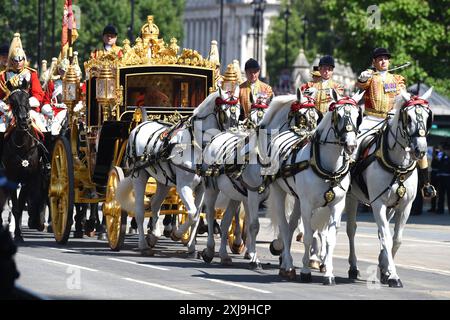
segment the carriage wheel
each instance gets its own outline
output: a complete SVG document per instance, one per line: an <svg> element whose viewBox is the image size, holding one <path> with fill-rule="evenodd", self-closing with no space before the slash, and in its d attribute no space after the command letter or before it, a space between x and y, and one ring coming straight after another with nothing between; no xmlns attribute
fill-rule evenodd
<svg viewBox="0 0 450 320"><path fill-rule="evenodd" d="M73 162L70 144L67 138L61 136L55 143L52 156L51 171L49 191L49 200L50 212L52 219L52 226L56 242L60 244L66 244L68 240L73 220L74 196L74 181Z"/></svg>
<svg viewBox="0 0 450 320"><path fill-rule="evenodd" d="M128 215L126 211L121 209L120 203L116 200L116 194L118 183L124 179L123 170L119 167L115 166L110 170L107 183L106 198L103 208L103 212L105 215L109 246L114 251L119 251L123 246L125 235Z"/></svg>
<svg viewBox="0 0 450 320"><path fill-rule="evenodd" d="M235 254L240 254L244 251L245 247L245 238L246 240L245 225L244 212L240 212L239 215L239 222L238 222L240 227L242 238L242 242L241 246L237 247L238 246L234 245L235 237L236 223L235 218L234 216L230 227L228 233L228 244L230 248L231 251Z"/></svg>

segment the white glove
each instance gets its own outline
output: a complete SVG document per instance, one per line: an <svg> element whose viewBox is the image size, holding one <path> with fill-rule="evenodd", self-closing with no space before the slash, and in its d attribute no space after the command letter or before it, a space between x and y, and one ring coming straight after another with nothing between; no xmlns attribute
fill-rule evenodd
<svg viewBox="0 0 450 320"><path fill-rule="evenodd" d="M29 103L30 107L35 108L40 106L40 104L38 100L36 99L38 98L36 98L32 96L32 97L29 98Z"/></svg>
<svg viewBox="0 0 450 320"><path fill-rule="evenodd" d="M73 111L77 113L81 111L82 110L84 106L82 101L79 101L75 106L73 110Z"/></svg>
<svg viewBox="0 0 450 320"><path fill-rule="evenodd" d="M52 107L49 104L45 104L41 109L41 113L51 119L52 117L53 119L53 111Z"/></svg>
<svg viewBox="0 0 450 320"><path fill-rule="evenodd" d="M7 113L9 110L9 106L7 104L0 100L0 112L5 113Z"/></svg>
<svg viewBox="0 0 450 320"><path fill-rule="evenodd" d="M368 70L364 71L359 75L358 80L361 82L367 82L368 79L372 77L373 73L372 75L373 71L371 70Z"/></svg>

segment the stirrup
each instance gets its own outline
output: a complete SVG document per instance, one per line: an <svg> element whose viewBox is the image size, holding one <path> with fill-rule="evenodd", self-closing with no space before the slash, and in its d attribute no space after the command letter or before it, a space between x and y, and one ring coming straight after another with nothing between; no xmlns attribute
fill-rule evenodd
<svg viewBox="0 0 450 320"><path fill-rule="evenodd" d="M423 186L421 190L423 198L431 198L436 197L437 193L436 190L433 185L429 184L427 184Z"/></svg>

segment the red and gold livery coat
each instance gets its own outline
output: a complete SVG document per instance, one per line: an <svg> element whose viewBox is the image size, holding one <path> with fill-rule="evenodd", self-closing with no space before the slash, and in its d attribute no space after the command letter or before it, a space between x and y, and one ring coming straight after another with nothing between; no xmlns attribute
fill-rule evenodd
<svg viewBox="0 0 450 320"><path fill-rule="evenodd" d="M251 83L247 80L240 85L240 91L239 96L241 107L244 111L245 115L245 118L247 118L251 107L250 99L250 95L251 91L253 94L255 96L262 92L266 94L269 100L273 95L273 91L271 86L259 80L256 81L253 87L253 93L251 87Z"/></svg>
<svg viewBox="0 0 450 320"><path fill-rule="evenodd" d="M331 79L325 82L324 81L314 82L308 82L302 85L300 89L302 92L307 89L313 87L317 89L315 106L317 110L324 114L328 111L328 107L332 99L330 95L330 88L334 89L340 94L338 95L343 95L344 91L343 86L336 82Z"/></svg>

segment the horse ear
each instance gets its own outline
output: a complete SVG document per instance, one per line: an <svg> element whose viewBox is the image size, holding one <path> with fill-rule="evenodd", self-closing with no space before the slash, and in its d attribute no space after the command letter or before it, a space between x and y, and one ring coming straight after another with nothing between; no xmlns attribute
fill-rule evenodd
<svg viewBox="0 0 450 320"><path fill-rule="evenodd" d="M432 87L428 89L422 97L420 97L421 99L426 100L431 96L433 89L433 87Z"/></svg>
<svg viewBox="0 0 450 320"><path fill-rule="evenodd" d="M218 93L221 98L222 96L222 90L220 86L218 86Z"/></svg>
<svg viewBox="0 0 450 320"><path fill-rule="evenodd" d="M362 98L364 94L364 91L362 90L356 93L352 96L352 99L358 104L359 102Z"/></svg>
<svg viewBox="0 0 450 320"><path fill-rule="evenodd" d="M240 87L237 85L235 89L234 94L233 96L237 98L239 98L240 92Z"/></svg>
<svg viewBox="0 0 450 320"><path fill-rule="evenodd" d="M302 92L299 87L298 89L297 87L297 101L301 102L302 100Z"/></svg>
<svg viewBox="0 0 450 320"><path fill-rule="evenodd" d="M336 102L340 100L341 98L339 94L334 88L330 88L330 95L333 99L335 103Z"/></svg>
<svg viewBox="0 0 450 320"><path fill-rule="evenodd" d="M318 92L318 90L316 88L312 87L310 89L311 94L310 97L314 99L315 99Z"/></svg>

